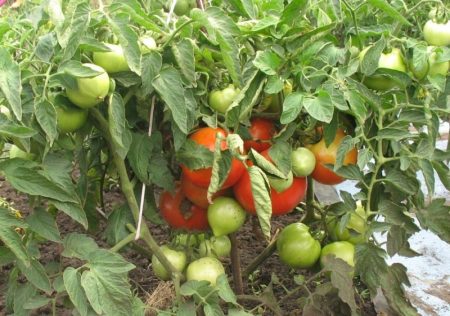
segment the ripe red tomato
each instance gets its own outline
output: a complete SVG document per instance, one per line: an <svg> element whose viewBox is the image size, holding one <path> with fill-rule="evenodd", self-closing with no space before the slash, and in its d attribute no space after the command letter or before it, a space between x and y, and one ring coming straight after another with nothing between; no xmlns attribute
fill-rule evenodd
<svg viewBox="0 0 450 316"><path fill-rule="evenodd" d="M216 135L219 134L226 138L226 131L220 128L216 128L204 127L191 134L190 139L214 152L215 147ZM212 167L208 168L195 170L191 170L183 165L181 166L184 176L191 182L198 186L206 188L209 186L212 174ZM223 185L222 188L223 189L233 186L240 178L245 168L243 164L238 159L233 159L228 176ZM224 140L221 145L221 149L223 150L227 149L227 145Z"/></svg>
<svg viewBox="0 0 450 316"><path fill-rule="evenodd" d="M283 215L290 212L302 201L306 194L307 184L306 178L302 177L294 177L292 184L289 188L281 192L277 192L272 186L271 188L272 216ZM251 186L251 182L250 177L247 171L245 171L241 178L233 188L235 196L238 201L244 208L248 212L252 214L256 214L256 211ZM266 159L271 160L267 150L261 153Z"/></svg>
<svg viewBox="0 0 450 316"><path fill-rule="evenodd" d="M202 208L207 209L210 205L207 198L207 188L198 186L189 180L184 176L182 176L181 181L181 189L186 198L194 204ZM223 195L227 192L224 190L220 190L213 195L213 198L215 198Z"/></svg>
<svg viewBox="0 0 450 316"><path fill-rule="evenodd" d="M244 141L244 147L247 152L252 148L257 151L261 152L271 147L271 143L270 141L274 135L275 135L276 131L274 123L270 120L265 119L261 118L255 118L251 120L251 125L249 129L249 132L253 140L248 140Z"/></svg>
<svg viewBox="0 0 450 316"><path fill-rule="evenodd" d="M343 139L346 135L342 129L338 129L335 138L331 144L326 148L324 137L317 143L308 147L314 154L316 158L316 163L315 168L311 175L312 175L313 179L321 183L329 185L333 185L338 184L346 180L339 176L330 169L329 169L324 165L329 164L335 164L336 162L337 151ZM346 154L343 164L346 165L352 164L356 164L357 160L358 153L356 148L354 148Z"/></svg>
<svg viewBox="0 0 450 316"><path fill-rule="evenodd" d="M163 192L160 197L159 204L160 211L162 216L171 227L179 229L192 230L207 230L209 227L207 217L207 212L205 209L191 203L186 199L179 185L177 187L173 195L167 191Z"/></svg>

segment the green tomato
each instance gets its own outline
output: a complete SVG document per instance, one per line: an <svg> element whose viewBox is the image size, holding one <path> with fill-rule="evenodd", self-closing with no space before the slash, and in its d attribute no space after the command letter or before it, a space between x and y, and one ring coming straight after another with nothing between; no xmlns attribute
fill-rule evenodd
<svg viewBox="0 0 450 316"><path fill-rule="evenodd" d="M153 37L149 36L145 36L140 39L141 45L141 50L142 54L146 54L157 49L157 45L155 40Z"/></svg>
<svg viewBox="0 0 450 316"><path fill-rule="evenodd" d="M110 50L109 52L93 52L93 60L95 64L103 68L109 73L115 73L119 72L128 71L129 67L124 55L123 50L121 46L112 44L104 43Z"/></svg>
<svg viewBox="0 0 450 316"><path fill-rule="evenodd" d="M277 240L277 250L281 261L292 268L310 268L318 261L321 251L320 243L312 237L309 231L309 227L302 223L294 223L285 227L281 232Z"/></svg>
<svg viewBox="0 0 450 316"><path fill-rule="evenodd" d="M182 251L173 250L166 245L161 247L161 250L167 258L168 260L178 272L182 272L186 266L187 262L186 254ZM152 264L153 270L156 276L162 280L170 280L171 276L170 272L166 270L157 257L154 254L152 257Z"/></svg>
<svg viewBox="0 0 450 316"><path fill-rule="evenodd" d="M389 69L407 73L406 72L407 69L400 49L396 48L392 48L391 52L381 54L378 63L378 68ZM386 77L382 75L373 75L365 78L364 83L366 86L372 89L383 91L391 89L397 86L396 82L390 78ZM360 61L362 61L366 53L370 47L366 47L359 55Z"/></svg>
<svg viewBox="0 0 450 316"><path fill-rule="evenodd" d="M213 90L209 95L209 106L213 109L220 113L225 114L228 109L236 98L240 92L240 89L234 87L231 83L229 86L222 90Z"/></svg>
<svg viewBox="0 0 450 316"><path fill-rule="evenodd" d="M0 105L0 113L4 114L10 121L12 118L10 110L6 106L2 105Z"/></svg>
<svg viewBox="0 0 450 316"><path fill-rule="evenodd" d="M11 145L9 152L9 155L10 159L17 158L19 158L27 160L32 160L35 158L35 154L24 151L15 145Z"/></svg>
<svg viewBox="0 0 450 316"><path fill-rule="evenodd" d="M196 6L196 4L195 0L178 0L176 4L174 9L174 13L179 16L180 16L186 15L191 12L189 11Z"/></svg>
<svg viewBox="0 0 450 316"><path fill-rule="evenodd" d="M57 126L60 132L65 133L70 133L75 131L82 127L86 123L88 115L88 111L85 109L81 109L72 105L66 98L61 95L57 95L54 101L57 117Z"/></svg>
<svg viewBox="0 0 450 316"><path fill-rule="evenodd" d="M423 28L423 34L425 39L428 44L436 46L446 46L450 45L450 20L445 23L437 23L432 20L428 20L425 24Z"/></svg>
<svg viewBox="0 0 450 316"><path fill-rule="evenodd" d="M88 78L84 78L80 77L76 78L77 85L77 89L67 89L66 92L67 96L71 102L81 108L89 108L93 107L99 103L102 102L108 93L110 84L109 77L105 70L99 66L92 64L83 64L83 66L90 68L101 73L94 77Z"/></svg>
<svg viewBox="0 0 450 316"><path fill-rule="evenodd" d="M217 237L212 237L211 239L202 241L199 246L199 252L200 256L205 257L207 256L210 257L220 258L218 259L229 257L231 250L231 242L227 235Z"/></svg>
<svg viewBox="0 0 450 316"><path fill-rule="evenodd" d="M354 267L355 246L351 243L346 241L338 241L325 245L327 246L323 247L320 255L320 260L321 266L324 266L324 260L327 255L333 255L337 258L339 258L343 260L352 267Z"/></svg>
<svg viewBox="0 0 450 316"><path fill-rule="evenodd" d="M330 236L332 240L337 241L347 241L353 244L357 244L364 243L366 240L365 234L367 230L367 227L364 210L362 207L358 207L355 213L351 213L350 218L345 228L341 231L339 226L340 226L335 217L327 217L327 229Z"/></svg>
<svg viewBox="0 0 450 316"><path fill-rule="evenodd" d="M300 147L291 152L292 170L296 177L305 177L311 174L315 167L316 163L316 159L314 153L307 148L303 147Z"/></svg>
<svg viewBox="0 0 450 316"><path fill-rule="evenodd" d="M222 264L218 259L210 257L204 257L190 263L187 268L186 273L186 279L189 281L193 280L200 281L208 281L213 286L215 286L217 279L220 275L225 274L225 270Z"/></svg>
<svg viewBox="0 0 450 316"><path fill-rule="evenodd" d="M450 61L440 62L435 62L438 60L440 53L439 51L436 51L436 48L432 46L427 46L427 52L428 56L427 63L421 67L415 67L412 59L410 62L410 68L413 74L416 78L420 80L424 79L428 75L432 76L439 74L445 76L447 75L450 65Z"/></svg>
<svg viewBox="0 0 450 316"><path fill-rule="evenodd" d="M279 94L270 94L265 96L259 108L265 112L272 113L281 113L282 111L281 93ZM291 94L293 90L293 86L291 81L287 79L284 83L283 87L282 92L283 97L285 97L290 94Z"/></svg>
<svg viewBox="0 0 450 316"><path fill-rule="evenodd" d="M284 179L272 176L268 176L269 183L272 188L277 192L280 193L290 188L293 182L293 175L292 171L289 171L289 172L286 179Z"/></svg>
<svg viewBox="0 0 450 316"><path fill-rule="evenodd" d="M207 214L208 221L213 233L215 237L226 235L232 233L236 231L244 224L246 217L246 213L242 207L237 201L232 198L226 197L219 197L214 199L213 203L208 207Z"/></svg>

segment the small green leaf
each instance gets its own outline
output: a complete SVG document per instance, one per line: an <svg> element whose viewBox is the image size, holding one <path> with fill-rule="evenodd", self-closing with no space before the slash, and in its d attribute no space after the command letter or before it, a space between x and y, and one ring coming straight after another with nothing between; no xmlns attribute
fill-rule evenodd
<svg viewBox="0 0 450 316"><path fill-rule="evenodd" d="M303 99L303 105L306 111L314 118L321 122L330 123L333 117L334 107L330 95L324 90L320 90L316 97L308 98Z"/></svg>
<svg viewBox="0 0 450 316"><path fill-rule="evenodd" d="M355 267L355 274L360 276L363 281L368 287L372 295L375 295L380 284L380 276L387 273L388 267L385 261L386 254L384 250L372 244L360 244L356 246L356 251L355 256L356 260Z"/></svg>
<svg viewBox="0 0 450 316"><path fill-rule="evenodd" d="M126 117L125 112L125 108L122 97L118 93L114 93L110 98L110 101L108 109L109 123L109 129L112 136L113 140L117 146L117 152L122 159L126 157L132 141L132 136L130 130L128 129Z"/></svg>
<svg viewBox="0 0 450 316"><path fill-rule="evenodd" d="M21 91L22 93L21 75L19 66L12 58L8 51L5 47L0 47L0 89L3 94L10 105L16 117L19 121L22 119L22 112Z"/></svg>
<svg viewBox="0 0 450 316"><path fill-rule="evenodd" d="M74 305L81 316L84 316L88 314L88 304L87 300L86 295L82 287L81 280L81 274L78 270L71 267L67 267L64 271L63 276L64 286L70 299Z"/></svg>
<svg viewBox="0 0 450 316"><path fill-rule="evenodd" d="M263 72L268 75L276 75L277 71L281 64L281 60L278 55L273 52L269 51L258 51L253 62L256 68L257 68Z"/></svg>
<svg viewBox="0 0 450 316"><path fill-rule="evenodd" d="M405 193L412 195L416 194L420 187L418 180L414 177L410 176L405 173L395 169L387 170L387 174L383 181L389 182L396 187L396 188Z"/></svg>
<svg viewBox="0 0 450 316"><path fill-rule="evenodd" d="M187 39L183 39L171 46L171 48L181 72L188 82L195 86L196 84L195 66L194 59L194 49L191 40Z"/></svg>
<svg viewBox="0 0 450 316"><path fill-rule="evenodd" d="M81 39L84 35L90 23L90 15L91 9L88 3L81 3L77 5L70 19L70 23L69 27L65 31L64 38L67 38L67 42L65 42L63 47L64 51L63 61L71 59L74 55L79 45Z"/></svg>
<svg viewBox="0 0 450 316"><path fill-rule="evenodd" d="M62 202L54 200L49 201L59 210L63 212L82 225L86 230L88 227L88 223L85 211L82 206L81 206L77 203Z"/></svg>
<svg viewBox="0 0 450 316"><path fill-rule="evenodd" d="M228 303L237 304L236 296L230 286L228 282L227 276L224 273L217 278L216 288L217 286L219 296L226 302Z"/></svg>
<svg viewBox="0 0 450 316"><path fill-rule="evenodd" d="M30 266L26 266L20 261L16 262L18 267L28 280L36 287L47 293L51 293L52 289L50 283L50 281L46 273L44 268L40 262L35 259L30 259Z"/></svg>
<svg viewBox="0 0 450 316"><path fill-rule="evenodd" d="M272 205L270 197L270 188L268 180L266 176L262 170L256 166L252 166L247 169L250 177L252 193L258 218L262 231L265 236L269 238L271 230L270 228L271 226L270 222L272 214Z"/></svg>
<svg viewBox="0 0 450 316"><path fill-rule="evenodd" d="M89 265L92 269L96 269L110 272L116 274L124 273L125 274L130 271L136 267L134 265L126 261L122 256L118 254L105 249L96 249L88 254L87 259L89 261Z"/></svg>
<svg viewBox="0 0 450 316"><path fill-rule="evenodd" d="M417 213L417 217L419 220L421 227L428 229L440 237L440 238L448 243L450 242L450 206L446 205L446 199L435 199L425 208L419 209Z"/></svg>
<svg viewBox="0 0 450 316"><path fill-rule="evenodd" d="M368 0L368 3L373 6L381 10L392 18L396 21L406 25L411 26L411 23L405 18L403 14L399 12L385 0Z"/></svg>
<svg viewBox="0 0 450 316"><path fill-rule="evenodd" d="M30 310L39 308L47 305L51 300L51 298L46 297L39 295L29 298L27 301L23 306L24 309L28 309Z"/></svg>
<svg viewBox="0 0 450 316"><path fill-rule="evenodd" d="M385 48L386 46L386 41L384 37L381 37L381 39L377 41L374 45L369 48L365 54L363 59L361 63L361 70L364 75L369 76L367 75L372 75L378 68L379 61L381 54Z"/></svg>
<svg viewBox="0 0 450 316"><path fill-rule="evenodd" d="M99 248L95 241L91 238L85 235L77 233L71 233L65 237L63 242L64 248L62 255L66 257L73 257L78 258L83 260L87 260L89 258L89 254L93 252L98 250Z"/></svg>
<svg viewBox="0 0 450 316"><path fill-rule="evenodd" d="M58 135L57 128L57 122L56 111L53 105L49 101L42 99L35 103L34 110L35 115L37 120L39 124L46 134L51 146Z"/></svg>
<svg viewBox="0 0 450 316"><path fill-rule="evenodd" d="M31 229L38 234L47 239L55 242L60 243L61 239L55 220L56 219L42 208L36 208L31 215L26 218L26 222L29 224Z"/></svg>
<svg viewBox="0 0 450 316"><path fill-rule="evenodd" d="M206 168L212 167L214 157L214 153L208 149L202 146L191 140L187 140L184 145L177 153L177 158L178 162L186 166L190 169L196 170Z"/></svg>
<svg viewBox="0 0 450 316"><path fill-rule="evenodd" d="M303 107L304 94L302 93L295 92L287 96L284 100L283 105L283 109L282 114L280 118L280 122L283 124L287 124L293 121L297 118L301 111Z"/></svg>

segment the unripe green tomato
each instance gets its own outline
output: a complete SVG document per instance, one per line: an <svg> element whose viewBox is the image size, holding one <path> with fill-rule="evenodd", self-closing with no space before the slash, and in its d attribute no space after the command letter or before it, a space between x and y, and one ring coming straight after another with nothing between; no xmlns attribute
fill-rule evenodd
<svg viewBox="0 0 450 316"><path fill-rule="evenodd" d="M187 262L187 258L185 253L183 251L179 251L171 249L166 245L165 245L160 248L169 261L178 272L182 272L186 266ZM166 270L157 257L154 254L152 257L152 267L154 272L156 276L162 280L170 280L171 276L170 272Z"/></svg>
<svg viewBox="0 0 450 316"><path fill-rule="evenodd" d="M280 193L290 188L293 182L293 175L292 171L289 171L289 172L286 179L284 179L272 176L267 176L269 181L270 186L277 192Z"/></svg>
<svg viewBox="0 0 450 316"><path fill-rule="evenodd" d="M406 72L407 69L400 49L396 48L392 48L391 52L381 54L378 63L378 68L389 69L407 73ZM393 80L384 76L380 75L373 75L365 78L364 83L368 87L372 89L383 91L391 89L397 86L397 83ZM360 61L362 61L370 46L361 51L359 55Z"/></svg>
<svg viewBox="0 0 450 316"><path fill-rule="evenodd" d="M312 237L309 231L309 227L302 223L294 223L285 227L280 234L277 240L277 250L281 261L292 268L310 268L318 261L321 251L320 243Z"/></svg>
<svg viewBox="0 0 450 316"><path fill-rule="evenodd" d="M60 132L64 133L68 133L73 132L79 129L86 123L88 115L88 111L72 105L66 98L61 95L55 97L54 103L57 116L57 126Z"/></svg>
<svg viewBox="0 0 450 316"><path fill-rule="evenodd" d="M427 49L428 57L428 61L424 66L420 68L414 67L413 60L410 61L410 68L413 74L416 78L420 80L424 79L428 75L432 76L439 74L445 76L447 76L448 71L450 67L450 61L440 62L436 62L440 54L434 51L434 46L428 46Z"/></svg>
<svg viewBox="0 0 450 316"><path fill-rule="evenodd" d="M424 37L428 44L436 46L446 46L450 45L450 20L445 23L437 23L432 20L428 20L425 24L423 28L423 33Z"/></svg>
<svg viewBox="0 0 450 316"><path fill-rule="evenodd" d="M208 281L213 286L215 286L217 279L220 275L225 274L225 270L222 264L218 259L210 257L204 257L190 263L187 268L186 273L186 279L189 281L193 280L200 281Z"/></svg>
<svg viewBox="0 0 450 316"><path fill-rule="evenodd" d="M35 158L35 154L31 153L29 153L20 149L20 148L15 145L11 145L9 152L9 156L11 158L9 159L18 158L29 160L33 160Z"/></svg>
<svg viewBox="0 0 450 316"><path fill-rule="evenodd" d="M0 105L0 113L4 114L10 121L12 118L10 110L6 106L2 105Z"/></svg>
<svg viewBox="0 0 450 316"><path fill-rule="evenodd" d="M155 40L153 37L149 36L145 36L140 39L141 45L141 52L142 54L146 54L157 49L157 45Z"/></svg>
<svg viewBox="0 0 450 316"><path fill-rule="evenodd" d="M213 233L215 237L226 235L232 233L236 231L244 224L246 217L246 213L242 207L237 201L232 198L226 197L217 197L213 202L208 208L207 213L208 221Z"/></svg>
<svg viewBox="0 0 450 316"><path fill-rule="evenodd" d="M315 167L316 163L316 159L314 153L307 148L303 147L300 147L291 152L292 170L296 177L305 177L311 174Z"/></svg>
<svg viewBox="0 0 450 316"><path fill-rule="evenodd" d="M128 71L129 67L124 55L123 50L121 46L107 43L103 43L112 51L106 52L93 52L93 60L95 64L103 68L109 73L115 73L119 72Z"/></svg>
<svg viewBox="0 0 450 316"><path fill-rule="evenodd" d="M88 67L96 71L101 72L101 74L91 78L81 78L83 77L76 78L77 85L77 89L67 89L66 92L67 96L71 102L81 108L90 108L94 106L103 101L107 94L108 94L110 82L109 81L109 77L105 70L99 66L92 64L83 64L83 66Z"/></svg>
<svg viewBox="0 0 450 316"><path fill-rule="evenodd" d="M174 9L174 13L179 16L187 15L191 12L189 11L196 6L196 4L195 0L177 0L177 2ZM171 1L170 4L172 3Z"/></svg>
<svg viewBox="0 0 450 316"><path fill-rule="evenodd" d="M321 252L320 259L321 266L323 267L325 258L328 255L333 255L337 258L339 258L343 260L352 267L354 267L355 248L353 244L349 242L345 241L338 241L336 242L330 243L323 247Z"/></svg>
<svg viewBox="0 0 450 316"><path fill-rule="evenodd" d="M210 93L208 101L210 107L220 113L225 114L228 109L234 101L238 95L240 91L240 89L234 87L231 83L229 86L222 90L214 90Z"/></svg>
<svg viewBox="0 0 450 316"><path fill-rule="evenodd" d="M217 237L212 237L211 239L202 241L199 246L199 252L200 256L204 257L208 256L209 257L214 257L219 259L229 257L231 250L231 242L227 235Z"/></svg>

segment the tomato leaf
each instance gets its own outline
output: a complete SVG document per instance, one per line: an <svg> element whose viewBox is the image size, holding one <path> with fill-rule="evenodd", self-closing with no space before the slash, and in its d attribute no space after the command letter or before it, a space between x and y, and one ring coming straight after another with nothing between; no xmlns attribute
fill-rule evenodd
<svg viewBox="0 0 450 316"><path fill-rule="evenodd" d="M55 47L57 43L55 36L53 33L49 33L40 37L35 49L35 53L37 57L43 61L48 62L49 62L53 55L55 51Z"/></svg>
<svg viewBox="0 0 450 316"><path fill-rule="evenodd" d="M383 35L380 40L379 40L372 46L367 50L361 63L361 71L364 75L368 76L373 74L378 68L379 61L381 54L385 48L386 46L386 40Z"/></svg>
<svg viewBox="0 0 450 316"><path fill-rule="evenodd" d="M303 107L304 93L295 92L291 94L290 94L284 99L283 106L283 110L280 118L280 122L283 124L287 124L292 122L297 118L301 111Z"/></svg>
<svg viewBox="0 0 450 316"><path fill-rule="evenodd" d="M288 175L292 168L291 155L292 149L291 145L286 142L282 141L277 141L270 147L269 151L269 155L274 162L277 167L282 173L285 177L284 178Z"/></svg>
<svg viewBox="0 0 450 316"><path fill-rule="evenodd" d="M256 68L257 68L263 72L268 75L276 75L277 71L281 64L281 59L274 53L270 51L258 51L253 62Z"/></svg>
<svg viewBox="0 0 450 316"><path fill-rule="evenodd" d="M224 140L220 137L216 137L214 156L212 168L212 173L210 185L209 184L207 195L208 201L212 201L212 196L218 191L219 191L223 184L226 180L231 169L232 160L233 158L229 150L221 151L221 145Z"/></svg>
<svg viewBox="0 0 450 316"><path fill-rule="evenodd" d="M65 237L63 242L64 250L62 253L63 256L68 257L73 257L78 258L86 261L89 257L89 253L99 250L99 248L95 241L91 238L83 234L75 233L70 233Z"/></svg>
<svg viewBox="0 0 450 316"><path fill-rule="evenodd" d="M416 194L420 187L418 180L414 177L408 175L396 169L387 170L387 174L383 181L388 182L393 185L399 190L405 193L413 195Z"/></svg>
<svg viewBox="0 0 450 316"><path fill-rule="evenodd" d="M341 142L337 150L336 157L336 162L334 166L334 170L337 170L344 165L344 160L348 152L349 152L355 148L355 144L358 140L357 139L353 139L350 135L346 135L341 141Z"/></svg>
<svg viewBox="0 0 450 316"><path fill-rule="evenodd" d="M17 266L20 270L25 276L34 286L48 294L52 293L52 290L49 279L46 273L44 268L40 262L33 258L31 258L29 267L25 265L20 260L16 262Z"/></svg>
<svg viewBox="0 0 450 316"><path fill-rule="evenodd" d="M153 86L167 105L171 111L174 121L182 133L187 134L190 130L191 126L188 125L188 119L189 115L184 96L184 89L180 74L175 68L169 66L169 67L162 69L157 77L153 81Z"/></svg>
<svg viewBox="0 0 450 316"><path fill-rule="evenodd" d="M193 141L188 139L185 143L183 147L178 151L176 155L178 162L186 166L190 169L196 170L210 167L213 165L214 153L205 147L200 145Z"/></svg>
<svg viewBox="0 0 450 316"><path fill-rule="evenodd" d="M270 188L268 180L265 174L258 166L252 166L247 169L249 173L251 182L251 187L255 205L255 207L258 218L263 234L268 238L270 237L271 227L270 223L272 212L272 205L270 197Z"/></svg>
<svg viewBox="0 0 450 316"><path fill-rule="evenodd" d="M73 219L81 224L86 230L88 227L88 223L85 211L81 205L77 203L63 202L54 200L50 200L51 203L59 210L60 210L65 213Z"/></svg>
<svg viewBox="0 0 450 316"><path fill-rule="evenodd" d="M12 58L8 51L5 47L0 47L0 89L3 94L10 105L17 119L20 120L22 119L22 109L21 94L22 90L21 79L21 74L19 66Z"/></svg>
<svg viewBox="0 0 450 316"><path fill-rule="evenodd" d="M427 207L421 208L417 211L417 217L419 221L422 228L431 230L434 233L440 237L440 238L448 243L450 242L450 207L446 203L446 199L434 199Z"/></svg>
<svg viewBox="0 0 450 316"><path fill-rule="evenodd" d="M218 289L218 294L222 300L223 300L228 303L237 304L237 301L236 296L230 286L228 282L227 276L224 274L220 274L217 279L216 286Z"/></svg>
<svg viewBox="0 0 450 316"><path fill-rule="evenodd" d="M51 147L58 134L57 129L57 122L56 111L53 105L48 101L44 99L39 99L34 105L34 112L37 120L39 124L46 134L50 143Z"/></svg>
<svg viewBox="0 0 450 316"><path fill-rule="evenodd" d="M65 40L62 46L64 48L64 52L63 61L71 59L74 55L79 45L81 39L84 35L90 23L90 15L91 9L88 3L81 3L77 5L70 19L70 24L66 30L64 36Z"/></svg>
<svg viewBox="0 0 450 316"><path fill-rule="evenodd" d="M120 14L108 19L114 33L116 35L123 50L127 63L132 71L138 75L141 75L141 54L140 49L138 45L138 38L136 34L133 29L129 25L129 15L125 13L124 14Z"/></svg>
<svg viewBox="0 0 450 316"><path fill-rule="evenodd" d="M109 100L108 112L109 120L109 129L112 137L117 146L117 154L123 159L125 158L129 150L132 140L132 136L127 123L125 112L125 108L122 97L118 93L114 93Z"/></svg>
<svg viewBox="0 0 450 316"><path fill-rule="evenodd" d="M270 76L264 89L264 92L270 94L274 94L279 92L282 91L283 87L283 81L277 76Z"/></svg>
<svg viewBox="0 0 450 316"><path fill-rule="evenodd" d="M64 286L71 301L74 305L76 309L80 314L82 316L88 315L88 303L86 295L82 287L81 280L81 273L76 269L72 267L67 267L64 271L63 276Z"/></svg>
<svg viewBox="0 0 450 316"><path fill-rule="evenodd" d="M387 274L388 266L385 261L386 253L384 250L370 243L370 244L364 243L366 244L360 244L356 246L356 251L355 256L356 260L355 267L355 274L360 276L363 281L368 287L371 293L372 297L374 297L381 282L380 280L380 276Z"/></svg>
<svg viewBox="0 0 450 316"><path fill-rule="evenodd" d="M195 65L194 54L194 49L191 40L187 39L183 39L176 43L171 47L177 63L180 68L183 75L190 84L195 87L196 85Z"/></svg>
<svg viewBox="0 0 450 316"><path fill-rule="evenodd" d="M391 257L397 254L404 256L410 257L420 255L414 251L410 249L410 245L408 239L412 234L407 234L406 230L402 227L397 225L392 225L389 230L387 236L386 248L387 252Z"/></svg>
<svg viewBox="0 0 450 316"><path fill-rule="evenodd" d="M35 208L32 214L27 217L26 220L32 230L36 233L47 239L58 243L62 242L60 234L57 225L56 226L55 218L46 211L41 208Z"/></svg>
<svg viewBox="0 0 450 316"><path fill-rule="evenodd" d="M393 310L402 315L409 316L413 316L418 315L417 309L411 305L411 304L405 293L403 284L410 286L405 267L399 263L393 263L385 273L380 274L381 282L381 288L383 293L387 300L389 305Z"/></svg>
<svg viewBox="0 0 450 316"><path fill-rule="evenodd" d="M17 258L17 261L21 261L23 266L29 267L31 259L23 243L22 244L21 236L15 231L14 227L4 224L0 224L0 239L14 254L15 258ZM3 209L0 208L1 213L0 214L0 219L4 219Z"/></svg>
<svg viewBox="0 0 450 316"><path fill-rule="evenodd" d="M152 83L154 79L159 73L161 69L162 65L162 58L160 54L156 52L152 51L142 57L142 71L141 69L142 75L141 77L142 81L142 93L144 97L148 96L152 93L154 89Z"/></svg>
<svg viewBox="0 0 450 316"><path fill-rule="evenodd" d="M324 90L319 90L318 95L311 98L304 98L303 105L305 109L311 116L319 121L323 122L328 123L332 120L333 116L334 109L330 95Z"/></svg>
<svg viewBox="0 0 450 316"><path fill-rule="evenodd" d="M357 315L357 307L354 295L353 286L353 282L352 278L353 268L341 259L334 256L329 255L325 256L324 263L324 271L331 271L331 282L333 286L338 290L338 294L342 301L346 303L350 308L352 312L352 315Z"/></svg>
<svg viewBox="0 0 450 316"><path fill-rule="evenodd" d="M388 15L395 21L411 26L411 23L405 18L403 14L399 12L385 0L368 0L367 2L371 5L381 10Z"/></svg>
<svg viewBox="0 0 450 316"><path fill-rule="evenodd" d="M386 199L382 199L378 205L379 212L386 218L386 222L394 225L398 225L404 227L408 233L412 234L419 231L419 229L412 218L406 214L406 207L402 204L395 203Z"/></svg>

